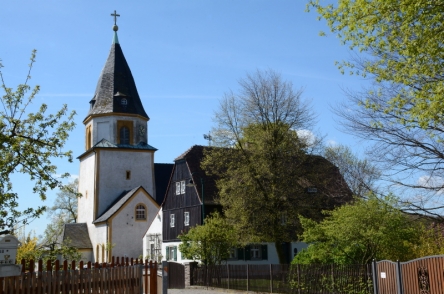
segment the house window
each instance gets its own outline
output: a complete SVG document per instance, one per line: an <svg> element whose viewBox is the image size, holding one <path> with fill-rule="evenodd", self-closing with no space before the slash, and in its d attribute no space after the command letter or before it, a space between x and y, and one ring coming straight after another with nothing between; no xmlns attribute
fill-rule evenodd
<svg viewBox="0 0 444 294"><path fill-rule="evenodd" d="M185 194L185 189L186 185L185 184L185 180L181 181L176 182L176 190L175 194L178 195Z"/></svg>
<svg viewBox="0 0 444 294"><path fill-rule="evenodd" d="M142 204L140 204L136 206L136 220L146 220L146 209L144 205Z"/></svg>
<svg viewBox="0 0 444 294"><path fill-rule="evenodd" d="M261 249L260 245L251 245L250 250L250 256L252 260L257 260L261 259Z"/></svg>
<svg viewBox="0 0 444 294"><path fill-rule="evenodd" d="M130 133L129 128L128 128L124 126L120 128L120 144L127 144L127 146L130 142Z"/></svg>
<svg viewBox="0 0 444 294"><path fill-rule="evenodd" d="M126 171L126 178L128 181L131 177L131 171Z"/></svg>
<svg viewBox="0 0 444 294"><path fill-rule="evenodd" d="M171 214L170 217L170 227L175 227L175 214Z"/></svg>
<svg viewBox="0 0 444 294"><path fill-rule="evenodd" d="M189 212L184 212L184 224L185 226L189 226L189 222L190 216Z"/></svg>
<svg viewBox="0 0 444 294"><path fill-rule="evenodd" d="M287 213L285 212L284 211L281 215L281 225L286 225L288 220Z"/></svg>
<svg viewBox="0 0 444 294"><path fill-rule="evenodd" d="M180 182L176 182L176 195L180 195L180 186L181 188Z"/></svg>
<svg viewBox="0 0 444 294"><path fill-rule="evenodd" d="M177 246L167 246L166 249L166 260L178 261L177 260Z"/></svg>
<svg viewBox="0 0 444 294"><path fill-rule="evenodd" d="M234 248L234 247L230 249L229 254L229 258L230 260L234 260L238 259L237 250L238 252L237 248Z"/></svg>
<svg viewBox="0 0 444 294"><path fill-rule="evenodd" d="M268 258L268 248L267 244L252 244L245 247L244 252L245 260L267 260ZM240 258L238 254L238 258L241 259L241 256Z"/></svg>

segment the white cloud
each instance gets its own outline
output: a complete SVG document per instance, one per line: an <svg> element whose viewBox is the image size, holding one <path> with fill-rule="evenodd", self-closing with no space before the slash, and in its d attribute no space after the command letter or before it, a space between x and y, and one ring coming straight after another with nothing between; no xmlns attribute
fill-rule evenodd
<svg viewBox="0 0 444 294"><path fill-rule="evenodd" d="M300 130L296 130L297 134L301 140L302 139L305 140L308 146L309 146L313 145L316 141L316 136L309 130L304 129Z"/></svg>

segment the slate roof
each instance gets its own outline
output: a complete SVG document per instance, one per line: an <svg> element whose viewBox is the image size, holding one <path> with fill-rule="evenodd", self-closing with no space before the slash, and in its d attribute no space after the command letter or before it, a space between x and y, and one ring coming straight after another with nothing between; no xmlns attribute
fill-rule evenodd
<svg viewBox="0 0 444 294"><path fill-rule="evenodd" d="M108 148L122 148L135 149L152 150L156 151L157 149L154 147L144 142L141 142L136 145L124 144L116 144L112 143L105 139L102 139L93 146L93 148L95 147Z"/></svg>
<svg viewBox="0 0 444 294"><path fill-rule="evenodd" d="M94 97L90 102L91 106L88 116L96 114L115 113L136 114L148 119L149 118L144 109L139 96L131 71L127 63L120 45L118 42L113 42L109 55L98 81ZM126 97L127 101L127 104L122 106L121 99Z"/></svg>
<svg viewBox="0 0 444 294"><path fill-rule="evenodd" d="M309 173L316 172L319 176L329 180L316 183L317 188L326 191L330 191L330 200L332 205L348 202L352 200L352 194L344 179L340 173L338 168L322 156L313 155L309 155L303 164L305 170ZM195 184L201 186L201 179L204 179L204 186L205 204L214 204L218 191L216 184L217 176L209 176L202 170L200 165L204 157L205 151L218 147L213 147L194 145L174 160L176 162L182 160L186 161ZM303 186L309 187L313 185L301 177L301 181L305 181L305 183L299 183ZM200 199L202 199L201 195L201 190L200 188L195 190L197 191Z"/></svg>
<svg viewBox="0 0 444 294"><path fill-rule="evenodd" d="M165 196L174 165L174 164L159 163L155 163L154 166L155 179L156 193L156 199L155 199L158 204L161 205L165 197Z"/></svg>
<svg viewBox="0 0 444 294"><path fill-rule="evenodd" d="M145 189L141 186L139 186L129 191L125 191L119 196L115 202L111 204L107 210L99 217L94 221L92 222L94 223L98 223L103 222L107 220L117 212L131 197L139 188Z"/></svg>
<svg viewBox="0 0 444 294"><path fill-rule="evenodd" d="M187 164L192 175L193 182L200 187L196 190L201 201L202 198L201 191L201 179L205 180L203 186L205 198L205 204L214 204L214 200L218 191L216 187L216 176L212 175L212 176L207 175L201 168L200 164L203 159L205 150L209 150L214 147L203 146L199 145L194 145L186 151L181 155L175 159L175 161L186 160Z"/></svg>
<svg viewBox="0 0 444 294"><path fill-rule="evenodd" d="M68 240L70 241L70 245L79 249L92 249L92 245L90 240L86 223L69 223L64 225L63 240Z"/></svg>

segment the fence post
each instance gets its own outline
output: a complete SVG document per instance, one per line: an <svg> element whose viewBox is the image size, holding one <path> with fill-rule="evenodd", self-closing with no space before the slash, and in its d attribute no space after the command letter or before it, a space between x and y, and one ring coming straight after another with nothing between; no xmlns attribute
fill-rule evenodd
<svg viewBox="0 0 444 294"><path fill-rule="evenodd" d="M270 293L273 293L273 281L272 268L272 264L269 265L270 269Z"/></svg>
<svg viewBox="0 0 444 294"><path fill-rule="evenodd" d="M140 282L140 294L143 294L144 286L144 264L143 263L139 264L139 263L137 264L139 268ZM145 286L146 288L148 285Z"/></svg>
<svg viewBox="0 0 444 294"><path fill-rule="evenodd" d="M398 259L397 264L397 282L396 280L398 287L398 294L403 294L402 279L402 272L401 265Z"/></svg>
<svg viewBox="0 0 444 294"><path fill-rule="evenodd" d="M247 264L247 293L249 290L249 264Z"/></svg>
<svg viewBox="0 0 444 294"><path fill-rule="evenodd" d="M162 290L163 294L167 294L168 292L168 262L166 261L162 261Z"/></svg>
<svg viewBox="0 0 444 294"><path fill-rule="evenodd" d="M372 272L373 280L374 294L378 294L379 293L378 284L378 279L377 264L375 259L373 259L372 264Z"/></svg>
<svg viewBox="0 0 444 294"><path fill-rule="evenodd" d="M227 288L230 289L230 279L229 270L229 266L227 263Z"/></svg>

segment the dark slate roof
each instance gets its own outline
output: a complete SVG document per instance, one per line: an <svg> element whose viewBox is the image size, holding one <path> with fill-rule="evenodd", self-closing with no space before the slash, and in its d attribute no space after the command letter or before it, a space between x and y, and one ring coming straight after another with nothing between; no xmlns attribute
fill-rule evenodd
<svg viewBox="0 0 444 294"><path fill-rule="evenodd" d="M152 150L156 151L157 149L154 147L144 142L141 142L136 145L124 144L116 144L112 143L105 139L102 139L102 140L95 144L93 147L110 148L122 148L135 149Z"/></svg>
<svg viewBox="0 0 444 294"><path fill-rule="evenodd" d="M141 186L139 186L129 191L124 191L116 200L116 201L111 204L100 217L96 219L93 223L98 223L103 222L107 220L117 212L133 195L139 188L145 189Z"/></svg>
<svg viewBox="0 0 444 294"><path fill-rule="evenodd" d="M155 177L156 193L156 201L160 206L163 201L168 187L168 186L170 178L171 177L174 164L159 163L155 163L154 166Z"/></svg>
<svg viewBox="0 0 444 294"><path fill-rule="evenodd" d="M339 169L326 159L324 157L315 155L308 155L303 165L307 174L315 172L319 175L319 178L323 178L327 180L316 183L317 188L325 191L329 191L330 201L332 205L341 204L352 200L352 194L341 174L339 173ZM190 174L192 174L193 182L199 185L201 184L201 179L204 179L204 186L205 204L213 204L218 192L216 185L217 176L209 176L201 169L201 165L205 152L215 147L211 147L195 145L174 160L175 162L185 160L189 168ZM305 179L301 178L301 181L304 181L307 188L312 185ZM201 189L196 189L201 200ZM304 182L300 184L304 186Z"/></svg>
<svg viewBox="0 0 444 294"><path fill-rule="evenodd" d="M202 178L204 181L204 185L205 204L213 204L215 199L218 191L216 185L216 176L213 175L211 176L208 175L202 170L200 165L203 159L205 150L208 150L215 147L211 147L195 145L186 151L181 155L175 159L176 162L181 160L185 160L189 168L190 173L192 176L193 182L200 186ZM197 192L200 199L202 200L201 189L196 189Z"/></svg>
<svg viewBox="0 0 444 294"><path fill-rule="evenodd" d="M136 114L149 119L143 107L130 69L127 63L119 43L113 43L107 60L99 78L94 97L90 102L92 106L88 114L89 115L109 113L119 113ZM127 98L127 105L121 105L121 98Z"/></svg>
<svg viewBox="0 0 444 294"><path fill-rule="evenodd" d="M90 240L86 223L70 223L64 225L63 240L65 241L69 240L71 246L72 246L79 249L92 249L92 245Z"/></svg>

